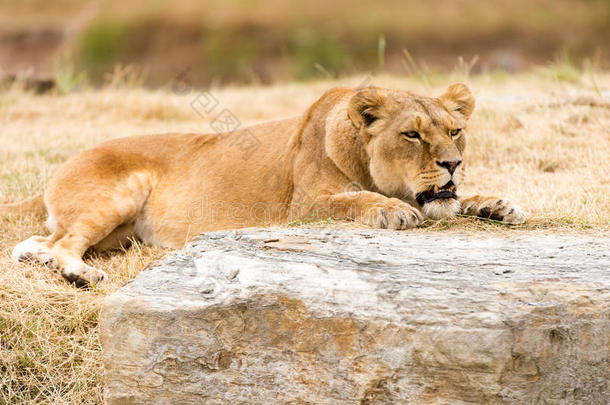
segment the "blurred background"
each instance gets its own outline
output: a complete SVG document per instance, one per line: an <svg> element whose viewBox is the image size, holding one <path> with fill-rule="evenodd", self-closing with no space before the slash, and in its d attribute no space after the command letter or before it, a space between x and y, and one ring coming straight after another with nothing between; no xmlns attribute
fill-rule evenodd
<svg viewBox="0 0 610 405"><path fill-rule="evenodd" d="M218 1L202 0L0 0L0 73L7 81L22 76L59 79L77 85L81 82L100 84L121 73L131 75L148 87L162 86L183 75L196 86L232 83L263 83L333 77L368 72L417 75L461 69L473 73L508 73L519 72L552 62L579 65L586 63L601 69L610 67L610 0L503 0L491 1L469 0L398 1L324 0L293 1L231 0Z"/></svg>

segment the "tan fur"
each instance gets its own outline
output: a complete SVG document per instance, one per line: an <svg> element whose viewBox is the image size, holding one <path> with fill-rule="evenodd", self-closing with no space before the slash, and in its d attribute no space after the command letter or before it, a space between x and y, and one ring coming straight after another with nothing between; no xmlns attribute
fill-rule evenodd
<svg viewBox="0 0 610 405"><path fill-rule="evenodd" d="M0 212L6 214L19 214L44 215L46 212L42 194L41 194L31 197L17 203L0 204Z"/></svg>
<svg viewBox="0 0 610 405"><path fill-rule="evenodd" d="M88 248L103 249L118 246L134 236L156 245L178 248L193 237L205 231L280 223L299 218L328 218L359 221L374 227L401 229L417 226L426 217L450 217L462 211L479 216L481 208L487 217L507 216L508 222L514 223L525 220L521 211L507 203L497 206L491 203L498 199L477 197L460 202L454 199L439 199L420 206L416 201L417 193L452 182L458 187L464 176L462 157L466 144L465 126L474 108L474 98L464 84L454 84L439 98L422 97L406 91L372 88L353 90L340 88L328 91L301 117L263 124L219 135L173 134L133 137L112 140L69 159L51 179L44 196L52 235L46 238L35 236L18 245L13 252L14 260L35 259L60 268L67 279L82 284L103 280L107 275L82 263L82 256ZM437 162L452 162L457 165L453 175ZM418 131L422 139L411 139L402 135L406 131ZM462 128L460 135L452 138L450 130Z"/></svg>

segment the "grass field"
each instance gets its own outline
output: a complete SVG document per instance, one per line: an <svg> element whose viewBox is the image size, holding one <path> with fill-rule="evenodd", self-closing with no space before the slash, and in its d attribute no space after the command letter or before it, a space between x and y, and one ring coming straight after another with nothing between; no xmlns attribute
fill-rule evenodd
<svg viewBox="0 0 610 405"><path fill-rule="evenodd" d="M473 232L515 234L536 232L610 234L610 104L610 73L580 71L568 66L557 65L521 75L486 75L470 77L464 72L455 71L452 75L397 77L354 77L333 81L293 84L279 84L269 87L228 87L209 90L219 104L210 114L198 114L190 104L201 92L178 85L155 91L135 87L117 77L110 86L100 89L86 89L61 95L38 96L21 90L17 85L0 94L0 136L3 146L0 156L0 192L4 201L14 201L42 191L57 166L70 156L107 139L138 134L183 131L211 132L210 121L226 107L244 124L298 115L328 88L339 85L356 86L366 80L375 85L407 89L436 96L452 81L467 81L477 98L477 108L468 131L469 146L467 150L468 180L460 190L463 195L481 193L500 195L516 202L529 213L530 220L523 226L508 228L494 223L461 218L452 221L426 222L424 227L410 232ZM166 253L163 249L137 245L124 252L111 256L88 258L89 262L109 273L111 281L88 290L80 290L64 282L59 274L37 266L11 263L9 256L14 244L33 234L45 234L40 219L28 217L2 217L0 224L1 239L0 268L0 404L35 402L52 403L100 403L102 399L102 366L97 331L98 312L105 296L121 286L147 264Z"/></svg>
<svg viewBox="0 0 610 405"><path fill-rule="evenodd" d="M210 0L52 0L0 1L0 72L15 73L33 68L39 74L52 74L62 61L69 60L80 70L86 70L90 80L98 83L115 63L136 65L146 72L146 83L163 84L179 71L191 67L194 82L206 85L210 83L271 83L279 80L310 79L333 75L343 76L370 70L404 73L404 51L408 50L432 70L450 70L456 55L479 58L474 70L481 72L503 69L513 72L525 70L565 53L576 60L593 57L606 68L610 67L607 39L610 35L610 2L606 0L497 0L489 3L476 0L383 0L374 5L364 0L310 0L296 3L289 0L226 0L220 3Z"/></svg>

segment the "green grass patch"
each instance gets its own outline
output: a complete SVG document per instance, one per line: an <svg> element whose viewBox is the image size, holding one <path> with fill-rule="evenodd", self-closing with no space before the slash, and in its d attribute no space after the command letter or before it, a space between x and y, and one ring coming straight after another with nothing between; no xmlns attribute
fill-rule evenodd
<svg viewBox="0 0 610 405"><path fill-rule="evenodd" d="M125 49L129 33L128 25L124 22L120 20L105 19L92 24L83 34L81 38L80 49L80 57L86 66L93 70L99 70L104 69L114 62L118 61L120 57Z"/></svg>
<svg viewBox="0 0 610 405"><path fill-rule="evenodd" d="M306 26L297 29L292 32L288 41L288 58L293 61L296 78L302 80L311 78L320 75L321 72L332 77L336 77L344 71L349 62L349 53L347 47L335 36L315 28Z"/></svg>
<svg viewBox="0 0 610 405"><path fill-rule="evenodd" d="M264 33L258 30L248 30L236 32L226 29L207 30L203 35L203 43L206 68L212 77L233 77L239 80L247 80L251 76L253 64L255 60L263 51L262 47L265 42Z"/></svg>

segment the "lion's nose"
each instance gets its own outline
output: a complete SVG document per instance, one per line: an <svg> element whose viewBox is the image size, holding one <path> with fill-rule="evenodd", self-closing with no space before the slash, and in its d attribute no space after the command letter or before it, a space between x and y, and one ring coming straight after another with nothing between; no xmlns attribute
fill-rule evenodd
<svg viewBox="0 0 610 405"><path fill-rule="evenodd" d="M449 171L450 175L454 173L458 165L459 165L463 162L460 160L456 160L452 161L442 161L444 162L435 161L438 166L446 168Z"/></svg>

